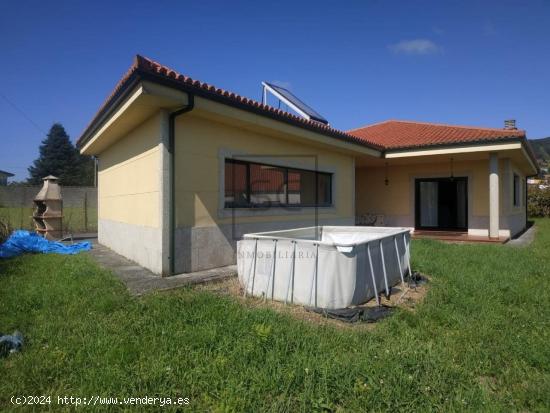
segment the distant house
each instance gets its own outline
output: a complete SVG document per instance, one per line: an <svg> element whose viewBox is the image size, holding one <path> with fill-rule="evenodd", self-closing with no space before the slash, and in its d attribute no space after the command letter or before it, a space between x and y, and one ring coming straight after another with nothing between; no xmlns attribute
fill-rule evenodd
<svg viewBox="0 0 550 413"><path fill-rule="evenodd" d="M8 182L8 178L15 176L12 173L1 170L0 171L0 186L6 186Z"/></svg>

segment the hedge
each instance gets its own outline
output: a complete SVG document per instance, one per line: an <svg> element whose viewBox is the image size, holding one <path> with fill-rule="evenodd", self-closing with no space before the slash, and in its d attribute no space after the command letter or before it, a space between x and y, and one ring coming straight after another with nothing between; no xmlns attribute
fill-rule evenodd
<svg viewBox="0 0 550 413"><path fill-rule="evenodd" d="M541 189L535 186L530 186L528 190L528 215L531 217L550 217L550 188L545 189Z"/></svg>

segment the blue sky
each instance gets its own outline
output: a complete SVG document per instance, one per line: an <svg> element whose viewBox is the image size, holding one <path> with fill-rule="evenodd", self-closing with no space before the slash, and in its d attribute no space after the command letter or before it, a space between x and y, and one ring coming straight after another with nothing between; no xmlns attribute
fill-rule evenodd
<svg viewBox="0 0 550 413"><path fill-rule="evenodd" d="M38 155L38 145L53 122L62 122L72 139L76 140L99 106L131 63L134 55L140 53L193 77L260 100L260 82L264 80L280 82L321 113L337 128L348 129L389 118L501 127L505 118L515 118L531 139L550 136L550 1L361 1L267 2L251 1L189 2L132 0L128 2L76 1L7 1L0 4L0 169L15 172L17 180L27 178L27 168Z"/></svg>

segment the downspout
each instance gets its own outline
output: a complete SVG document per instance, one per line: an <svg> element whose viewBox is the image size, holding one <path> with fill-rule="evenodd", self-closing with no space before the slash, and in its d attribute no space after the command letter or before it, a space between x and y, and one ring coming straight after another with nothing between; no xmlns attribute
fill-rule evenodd
<svg viewBox="0 0 550 413"><path fill-rule="evenodd" d="M175 203L176 205L175 196L175 120L177 117L194 109L194 94L188 94L188 105L169 114L169 133L168 140L169 164L170 186L169 237L169 255L170 273L172 276L175 272L175 221L176 216Z"/></svg>

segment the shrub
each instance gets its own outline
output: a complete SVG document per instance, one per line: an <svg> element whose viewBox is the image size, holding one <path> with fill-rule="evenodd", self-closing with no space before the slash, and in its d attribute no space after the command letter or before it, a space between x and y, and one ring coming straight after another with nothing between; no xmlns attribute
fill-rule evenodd
<svg viewBox="0 0 550 413"><path fill-rule="evenodd" d="M528 192L528 215L531 217L550 217L550 189L541 189L535 186L533 187L529 187Z"/></svg>

